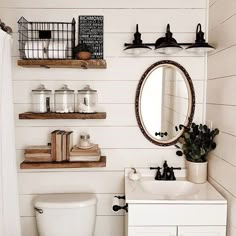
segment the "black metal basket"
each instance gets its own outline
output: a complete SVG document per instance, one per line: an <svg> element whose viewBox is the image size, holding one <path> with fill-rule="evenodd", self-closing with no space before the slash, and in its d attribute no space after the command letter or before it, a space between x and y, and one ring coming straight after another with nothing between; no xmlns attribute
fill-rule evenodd
<svg viewBox="0 0 236 236"><path fill-rule="evenodd" d="M19 42L20 59L36 59L34 60L46 59L58 60L73 59L73 55L72 51L75 46L75 20L73 17L72 22L31 22L27 21L24 17L21 17L18 22Z"/></svg>

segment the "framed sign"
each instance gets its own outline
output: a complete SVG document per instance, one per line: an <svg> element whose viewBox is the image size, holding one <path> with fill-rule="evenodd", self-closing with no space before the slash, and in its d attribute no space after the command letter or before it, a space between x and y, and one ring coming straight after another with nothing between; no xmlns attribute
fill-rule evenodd
<svg viewBox="0 0 236 236"><path fill-rule="evenodd" d="M85 15L83 16L79 16L79 27L78 31L79 37L78 35L79 43L78 41L79 44L83 43L87 45L91 50L92 51L92 55L91 59L103 59L103 35L104 27L103 23L104 17L102 16L89 15Z"/></svg>

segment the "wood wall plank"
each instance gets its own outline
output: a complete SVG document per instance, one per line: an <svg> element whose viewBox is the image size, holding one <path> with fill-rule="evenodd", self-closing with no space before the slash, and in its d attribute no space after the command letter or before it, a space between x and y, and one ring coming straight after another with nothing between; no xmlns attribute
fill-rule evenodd
<svg viewBox="0 0 236 236"><path fill-rule="evenodd" d="M236 76L231 76L233 77L226 77L218 79L213 79L208 81L207 92L207 102L210 103L216 104L227 105L233 106L236 105L236 96L235 92Z"/></svg>
<svg viewBox="0 0 236 236"><path fill-rule="evenodd" d="M116 193L112 193L114 194L96 194L96 197L98 201L97 204L97 215L100 216L110 216L114 215L115 216L120 215L124 215L124 211L122 211L114 212L112 209L113 197L117 195ZM20 203L21 207L20 212L20 216L27 217L33 217L35 216L35 212L33 204L34 199L39 196L45 196L41 194L42 195L20 195ZM124 204L124 202L122 199L119 203ZM121 194L119 193L118 193L119 196Z"/></svg>
<svg viewBox="0 0 236 236"><path fill-rule="evenodd" d="M107 156L107 160L106 167L102 168L92 168L70 169L71 170L65 169L57 169L49 170L45 169L39 170L17 170L21 173L25 173L36 172L38 173L43 172L69 172L67 171L74 172L94 172L117 171L122 172L125 168L129 168L133 167L138 168L147 168L151 167L160 166L164 163L165 159L172 166L177 166L185 168L185 162L184 158L176 155L177 149L172 146L164 148L156 147L152 149L140 149L142 148L136 149L102 149L102 153ZM17 150L17 154L18 168L21 161L23 161L23 156L24 150Z"/></svg>
<svg viewBox="0 0 236 236"><path fill-rule="evenodd" d="M221 131L236 136L236 125L234 117L235 117L236 113L236 106L230 106L226 105L226 106L223 105L207 104L207 112L206 110L207 116L207 120L209 120L213 121L213 126L219 128L220 130Z"/></svg>
<svg viewBox="0 0 236 236"><path fill-rule="evenodd" d="M59 126L68 127L76 127L99 126L103 127L106 126L138 126L137 121L135 115L134 104L99 104L99 111L103 111L107 113L107 118L104 120L65 120L61 119L55 120L21 120L18 118L19 114L31 110L31 104L15 104L14 108L15 114L15 123L17 127L35 127L39 126L50 127L61 127ZM195 114L194 119L201 122L202 118L202 114L203 104L196 104ZM120 114L124 114L121 117Z"/></svg>
<svg viewBox="0 0 236 236"><path fill-rule="evenodd" d="M231 17L235 14L236 4L236 2L233 0L227 0L227 4L225 0L217 0L212 6L210 9L209 30L217 26L225 21ZM223 9L225 10L222 10Z"/></svg>
<svg viewBox="0 0 236 236"><path fill-rule="evenodd" d="M30 9L32 10L14 8L8 11L1 9L0 13L2 20L12 27L15 33L17 30L17 22L22 15L29 21L41 21L45 22L45 18L49 22L63 21L70 22L74 16L77 21L78 15L103 15L105 23L104 26L104 32L134 32L135 26L139 22L140 32L166 32L166 25L169 23L173 32L194 32L198 23L202 24L203 29L205 29L205 9L135 9L47 9L46 11L43 9ZM142 17L142 21L140 21L140 16L146 16ZM157 19L159 20L152 20Z"/></svg>
<svg viewBox="0 0 236 236"><path fill-rule="evenodd" d="M208 66L209 64L208 71L208 79L219 78L225 77L232 76L236 75L236 68L234 60L232 60L232 59L236 53L236 46L233 46L224 50L219 53L214 54L208 57ZM223 60L221 59L224 58Z"/></svg>
<svg viewBox="0 0 236 236"><path fill-rule="evenodd" d="M19 189L20 194L38 194L61 193L124 193L124 175L123 171L121 172L64 172L63 175L59 172L53 172L47 171L49 172L36 173L38 172L30 173L19 173Z"/></svg>
<svg viewBox="0 0 236 236"><path fill-rule="evenodd" d="M75 81L98 80L140 80L142 75L149 66L160 60L165 59L158 56L157 53L155 58L139 57L106 58L107 64L108 65L106 70L87 70L63 69L51 69L37 68L33 69L34 73L32 76L32 70L25 68L17 66L16 58L13 58L13 80L19 81L22 80L33 80L33 81L50 79L52 81L60 81L67 80L72 81L77 80ZM171 56L166 59L173 60L185 67L189 74L192 80L204 80L204 63L205 62L204 57L179 57Z"/></svg>
<svg viewBox="0 0 236 236"><path fill-rule="evenodd" d="M235 45L236 39L236 32L231 30L233 29L236 23L236 15L233 15L232 17L213 28L209 33L209 42L216 47L216 50L211 53L211 55L215 54L221 51L231 47Z"/></svg>
<svg viewBox="0 0 236 236"><path fill-rule="evenodd" d="M53 90L59 89L63 84L67 84L69 88L74 89L77 94L77 90L82 89L86 84L90 84L90 86L98 91L99 99L99 103L104 104L108 103L115 104L130 104L128 103L134 104L135 100L135 94L138 83L138 81L116 81L112 80L102 81L93 81L88 79L87 81L70 81L66 80L64 81L60 81L60 85L59 85L53 81L48 81L50 80L44 81L45 80L37 81L13 81L13 88L15 96L14 97L14 103L18 104L25 103L31 103L31 93L32 89L36 89L40 84L44 84L46 88ZM203 101L204 85L204 81L193 81L195 91L196 99L196 103L202 103ZM122 96L118 95L122 94Z"/></svg>
<svg viewBox="0 0 236 236"><path fill-rule="evenodd" d="M208 171L209 169L209 176L221 185L226 189L233 195L236 196L236 187L235 182L236 174L235 167L218 157L213 154L211 154L209 158L209 166Z"/></svg>
<svg viewBox="0 0 236 236"><path fill-rule="evenodd" d="M85 2L81 0L77 1L70 0L65 3L63 0L59 0L55 3L50 1L42 0L38 2L33 2L29 0L21 0L20 2L16 0L2 0L1 7L8 8L46 8L54 8L52 9L61 8L76 8L81 9L86 8L84 9L91 8L89 9L110 8L112 9L117 8L129 8L133 9L138 8L188 8L192 9L195 8L206 8L205 0L181 0L177 2L176 1L168 0L163 1L161 0L149 0L148 4L140 0L128 0L130 1L123 0L115 2L111 2L110 0L100 0L98 3L96 0L92 0L88 2Z"/></svg>

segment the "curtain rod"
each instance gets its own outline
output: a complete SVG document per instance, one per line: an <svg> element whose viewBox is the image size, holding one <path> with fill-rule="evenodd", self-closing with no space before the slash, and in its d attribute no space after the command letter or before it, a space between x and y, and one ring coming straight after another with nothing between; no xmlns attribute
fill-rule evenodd
<svg viewBox="0 0 236 236"><path fill-rule="evenodd" d="M0 29L1 29L7 33L11 35L13 31L10 27L5 25L6 24L2 22L0 18Z"/></svg>

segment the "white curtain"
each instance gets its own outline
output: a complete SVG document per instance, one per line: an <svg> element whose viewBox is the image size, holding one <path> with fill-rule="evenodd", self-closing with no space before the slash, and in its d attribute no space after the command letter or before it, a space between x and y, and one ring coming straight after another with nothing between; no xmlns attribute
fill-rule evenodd
<svg viewBox="0 0 236 236"><path fill-rule="evenodd" d="M14 126L13 103L12 89L11 66L11 36L6 33L0 29L0 214L0 236L20 236L20 226L18 197L17 176L16 162L15 143Z"/></svg>

